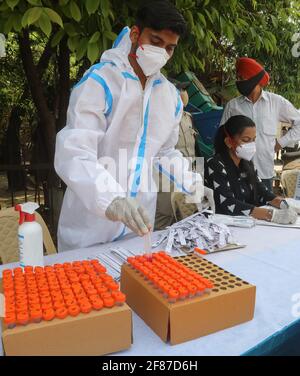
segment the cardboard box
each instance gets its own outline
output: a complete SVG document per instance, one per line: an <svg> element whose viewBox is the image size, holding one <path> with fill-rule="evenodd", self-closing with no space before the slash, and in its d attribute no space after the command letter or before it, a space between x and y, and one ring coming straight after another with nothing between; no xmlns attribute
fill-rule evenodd
<svg viewBox="0 0 300 376"><path fill-rule="evenodd" d="M174 303L169 303L158 290L153 287L135 270L127 264L123 264L121 279L121 289L126 295L128 304L152 329L162 340L166 342L170 341L172 345L177 344L216 332L223 329L237 325L252 319L254 315L256 288L244 281L203 258L194 255L179 257L176 259L205 277L209 278L214 284L214 290L209 294L205 294L202 296Z"/></svg>
<svg viewBox="0 0 300 376"><path fill-rule="evenodd" d="M25 326L17 326L12 329L8 329L2 319L2 339L4 351L6 355L102 355L124 350L130 347L132 342L132 313L129 307L125 304L110 309L104 308L99 311L92 311L87 314L80 314L76 317L69 316L62 320L56 318L49 322L45 321L29 324Z"/></svg>

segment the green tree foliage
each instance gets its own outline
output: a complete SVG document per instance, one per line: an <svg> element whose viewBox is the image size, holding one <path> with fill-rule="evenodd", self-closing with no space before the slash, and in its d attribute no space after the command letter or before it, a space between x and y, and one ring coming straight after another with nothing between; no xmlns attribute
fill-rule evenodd
<svg viewBox="0 0 300 376"><path fill-rule="evenodd" d="M293 57L291 51L294 43L292 39L294 34L299 32L300 8L300 0L229 0L225 1L215 0L172 0L183 14L188 24L188 34L178 47L174 57L166 68L168 74L175 75L184 70L193 70L214 91L229 96L235 95L234 82L235 74L234 69L235 59L242 55L254 57L265 65L271 76L271 89L287 97L300 107L300 95L299 58ZM67 69L71 81L76 80L88 66L98 60L102 52L111 46L113 41L124 25L132 26L137 8L142 1L136 0L2 0L0 4L0 31L14 41L14 62L19 55L19 44L28 36L25 46L29 43L34 63L37 64L44 51L45 47L50 45L52 56L46 69L42 75L40 96L31 94L39 117L44 115L38 102L45 93L49 113L44 126L48 127L44 137L49 137L49 130L52 126L54 133L62 126L64 117L57 123L57 111L65 112L66 98L62 106L57 103L57 93L68 93L67 83L63 79ZM11 54L6 58L0 60L0 65L5 77L1 79L0 93L2 104L10 101L14 103L17 93L26 84L26 79L22 80L19 87L15 90L10 89L16 69L21 78L23 73L21 63L11 68ZM59 57L64 55L68 62L64 67ZM29 73L25 70L28 83L30 84Z"/></svg>

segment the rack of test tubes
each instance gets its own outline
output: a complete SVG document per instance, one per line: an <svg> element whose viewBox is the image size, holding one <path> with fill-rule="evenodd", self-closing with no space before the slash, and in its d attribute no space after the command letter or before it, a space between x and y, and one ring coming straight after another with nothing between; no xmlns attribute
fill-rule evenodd
<svg viewBox="0 0 300 376"><path fill-rule="evenodd" d="M86 315L93 310L98 311L102 309L111 308L117 305L123 305L126 299L125 295L119 290L119 284L106 272L106 268L96 260L86 260L82 261L75 261L71 263L55 264L53 266L37 267L25 266L24 269L20 267L13 269L7 269L3 271L2 276L5 301L5 313L4 322L8 328L13 328L17 325L26 325L30 323L38 323L42 321L50 321L55 318L59 319L63 319L69 316L75 317L81 313Z"/></svg>
<svg viewBox="0 0 300 376"><path fill-rule="evenodd" d="M189 298L193 298L210 292L214 286L210 280L173 258L163 251L160 252L142 255L141 256L129 257L127 259L128 264L155 288L159 290L168 301L170 303L175 303Z"/></svg>

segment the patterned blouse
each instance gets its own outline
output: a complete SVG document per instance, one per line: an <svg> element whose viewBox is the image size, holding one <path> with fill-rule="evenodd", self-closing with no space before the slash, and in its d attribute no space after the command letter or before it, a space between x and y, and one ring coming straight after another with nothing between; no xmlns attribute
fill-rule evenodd
<svg viewBox="0 0 300 376"><path fill-rule="evenodd" d="M255 201L253 185L249 182L246 174L241 167L241 163L239 167L237 167L229 155L225 156L215 155L215 156L207 160L205 164L205 185L214 190L214 196L216 207L216 212L220 214L233 215L250 215L252 211L255 207L265 205L268 201L272 201L276 196L271 192L267 188L262 182L259 177L255 174L256 178L256 199Z"/></svg>

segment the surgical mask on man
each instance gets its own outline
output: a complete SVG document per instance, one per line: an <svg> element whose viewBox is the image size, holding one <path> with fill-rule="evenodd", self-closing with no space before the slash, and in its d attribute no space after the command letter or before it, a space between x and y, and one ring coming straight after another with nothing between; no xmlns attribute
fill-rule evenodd
<svg viewBox="0 0 300 376"><path fill-rule="evenodd" d="M251 143L247 143L239 145L236 149L235 152L238 158L243 159L247 161L251 161L256 152L256 146L255 142L249 142Z"/></svg>
<svg viewBox="0 0 300 376"><path fill-rule="evenodd" d="M256 86L261 80L264 76L265 74L265 70L263 70L253 77L247 80L244 80L236 81L236 84L237 88L240 93L241 94L245 96L249 96Z"/></svg>
<svg viewBox="0 0 300 376"><path fill-rule="evenodd" d="M136 51L137 62L143 71L146 77L150 76L156 73L166 64L170 57L164 48L154 46L147 44L143 44L138 47Z"/></svg>

